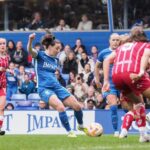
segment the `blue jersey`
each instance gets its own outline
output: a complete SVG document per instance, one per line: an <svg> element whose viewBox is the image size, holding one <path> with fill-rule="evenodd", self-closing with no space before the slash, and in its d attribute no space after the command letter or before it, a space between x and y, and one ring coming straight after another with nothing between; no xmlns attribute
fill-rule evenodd
<svg viewBox="0 0 150 150"><path fill-rule="evenodd" d="M119 94L118 90L116 90L115 86L112 80L112 71L113 65L110 65L109 76L110 88L110 92L105 92L104 94L105 96L103 97L105 97L110 94L114 94L114 95L118 96ZM102 63L105 59L106 57L107 59L108 55L110 55L112 52L111 48L109 48L102 50L98 55L98 61Z"/></svg>
<svg viewBox="0 0 150 150"><path fill-rule="evenodd" d="M57 70L58 68L58 59L54 57L49 56L43 51L39 51L36 58L35 67L36 72L37 76L37 82L38 88L47 88L56 86L60 84L55 75L56 68Z"/></svg>
<svg viewBox="0 0 150 150"><path fill-rule="evenodd" d="M46 102L49 102L50 97L53 95L57 95L58 98L62 101L64 100L71 95L59 82L55 75L56 68L57 70L58 68L58 59L55 57L48 56L44 51L39 51L37 55L35 66L36 70L37 77L38 91L41 98L43 100Z"/></svg>

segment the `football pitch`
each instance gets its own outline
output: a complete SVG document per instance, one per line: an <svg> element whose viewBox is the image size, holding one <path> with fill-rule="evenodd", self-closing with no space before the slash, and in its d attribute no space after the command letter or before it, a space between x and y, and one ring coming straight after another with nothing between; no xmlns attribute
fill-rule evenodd
<svg viewBox="0 0 150 150"><path fill-rule="evenodd" d="M139 143L138 140L138 135L129 135L128 138L124 139L120 139L116 138L111 135L104 135L100 137L89 137L84 135L80 135L79 134L77 138L69 138L65 136L67 135L6 135L0 137L0 150L149 150L150 148L150 143Z"/></svg>

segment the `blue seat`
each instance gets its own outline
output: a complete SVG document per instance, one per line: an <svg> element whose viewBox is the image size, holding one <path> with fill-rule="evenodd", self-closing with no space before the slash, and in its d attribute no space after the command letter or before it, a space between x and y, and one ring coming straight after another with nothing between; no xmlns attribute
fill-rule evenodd
<svg viewBox="0 0 150 150"><path fill-rule="evenodd" d="M26 95L24 94L13 94L11 98L11 101L23 101L27 100L26 97Z"/></svg>
<svg viewBox="0 0 150 150"><path fill-rule="evenodd" d="M39 110L39 107L35 106L29 106L31 107L27 106L18 106L14 109L17 110Z"/></svg>
<svg viewBox="0 0 150 150"><path fill-rule="evenodd" d="M17 104L17 106L27 106L25 107L29 106L32 106L32 101L18 101Z"/></svg>
<svg viewBox="0 0 150 150"><path fill-rule="evenodd" d="M41 98L38 93L33 93L29 94L27 99L31 101L40 101L41 99Z"/></svg>

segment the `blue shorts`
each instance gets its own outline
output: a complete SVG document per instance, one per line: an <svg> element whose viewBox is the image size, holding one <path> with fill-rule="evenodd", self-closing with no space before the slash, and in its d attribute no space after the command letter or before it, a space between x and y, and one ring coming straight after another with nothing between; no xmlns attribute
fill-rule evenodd
<svg viewBox="0 0 150 150"><path fill-rule="evenodd" d="M110 91L108 92L103 92L102 95L105 100L107 100L107 96L110 95L114 95L118 97L120 97L120 92L116 89L110 89Z"/></svg>
<svg viewBox="0 0 150 150"><path fill-rule="evenodd" d="M62 101L66 99L67 97L71 96L71 94L68 90L67 92L67 89L60 85L58 85L58 86L46 88L40 88L39 87L38 92L42 100L48 103L49 102L49 98L53 95L55 95Z"/></svg>

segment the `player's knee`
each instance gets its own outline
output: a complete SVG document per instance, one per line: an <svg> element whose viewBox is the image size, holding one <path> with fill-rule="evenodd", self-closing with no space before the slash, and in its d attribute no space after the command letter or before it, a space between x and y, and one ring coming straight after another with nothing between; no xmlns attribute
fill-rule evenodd
<svg viewBox="0 0 150 150"><path fill-rule="evenodd" d="M56 108L57 111L60 112L64 112L65 111L65 107L62 105L58 105Z"/></svg>
<svg viewBox="0 0 150 150"><path fill-rule="evenodd" d="M77 104L73 106L73 109L76 111L80 111L81 109L81 105L77 103Z"/></svg>

